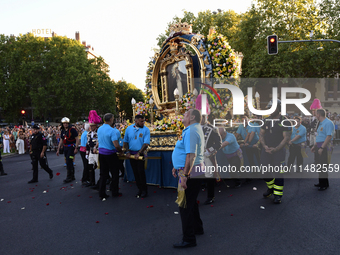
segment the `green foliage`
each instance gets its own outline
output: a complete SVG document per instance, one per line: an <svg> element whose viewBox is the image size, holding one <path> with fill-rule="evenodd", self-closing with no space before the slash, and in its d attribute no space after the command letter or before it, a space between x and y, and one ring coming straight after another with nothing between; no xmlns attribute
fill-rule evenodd
<svg viewBox="0 0 340 255"><path fill-rule="evenodd" d="M115 82L116 95L117 101L117 111L119 115L120 116L126 119L132 119L133 113L132 107L131 100L133 97L137 102L144 101L145 96L143 92L134 85L125 81L117 81L119 82Z"/></svg>
<svg viewBox="0 0 340 255"><path fill-rule="evenodd" d="M14 119L20 115L20 109L26 108L34 108L34 116L52 116L56 117L67 116L71 118L71 121L75 121L79 116L86 116L90 110L95 109L99 114L107 112L115 112L115 92L113 84L107 73L107 67L102 58L88 60L84 48L79 42L63 37L54 37L46 39L39 37L34 37L31 33L17 37L9 37L4 35L0 35L0 83L1 89L4 93L0 93L0 105L5 113L5 117Z"/></svg>

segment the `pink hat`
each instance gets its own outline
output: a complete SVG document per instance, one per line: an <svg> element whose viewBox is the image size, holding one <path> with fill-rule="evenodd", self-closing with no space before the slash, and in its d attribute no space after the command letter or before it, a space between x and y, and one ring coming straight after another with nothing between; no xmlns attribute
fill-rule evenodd
<svg viewBox="0 0 340 255"><path fill-rule="evenodd" d="M311 106L310 105L310 110L313 110L322 109L321 103L319 99L315 98Z"/></svg>
<svg viewBox="0 0 340 255"><path fill-rule="evenodd" d="M100 116L98 116L97 112L95 110L91 110L89 113L89 117L88 118L90 126L92 124L100 124L100 123L102 120Z"/></svg>
<svg viewBox="0 0 340 255"><path fill-rule="evenodd" d="M202 96L200 93L197 97L196 102L196 108L197 110L201 110L202 108ZM208 116L210 113L210 109L208 100L206 97L206 112Z"/></svg>

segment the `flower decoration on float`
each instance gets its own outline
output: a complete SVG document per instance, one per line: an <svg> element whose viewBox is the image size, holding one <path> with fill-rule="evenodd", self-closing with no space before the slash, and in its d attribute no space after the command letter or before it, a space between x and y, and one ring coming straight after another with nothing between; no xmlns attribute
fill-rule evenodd
<svg viewBox="0 0 340 255"><path fill-rule="evenodd" d="M128 119L125 124L124 124L119 128L120 134L121 132L121 137L124 138L125 132L128 126L132 125Z"/></svg>
<svg viewBox="0 0 340 255"><path fill-rule="evenodd" d="M161 120L156 121L154 124L154 130L157 131L170 131L179 132L181 133L184 128L184 126L182 122L183 120L183 115L179 115L172 119L168 118L164 118Z"/></svg>

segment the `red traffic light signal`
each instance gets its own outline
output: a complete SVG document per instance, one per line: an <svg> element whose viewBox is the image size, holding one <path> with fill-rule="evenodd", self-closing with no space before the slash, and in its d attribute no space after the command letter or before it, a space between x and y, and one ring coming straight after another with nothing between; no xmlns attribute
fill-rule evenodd
<svg viewBox="0 0 340 255"><path fill-rule="evenodd" d="M21 110L21 114L25 115L23 114L25 114L25 110Z"/></svg>
<svg viewBox="0 0 340 255"><path fill-rule="evenodd" d="M277 35L271 35L267 37L267 43L268 53L269 55L273 55L278 53L278 40Z"/></svg>

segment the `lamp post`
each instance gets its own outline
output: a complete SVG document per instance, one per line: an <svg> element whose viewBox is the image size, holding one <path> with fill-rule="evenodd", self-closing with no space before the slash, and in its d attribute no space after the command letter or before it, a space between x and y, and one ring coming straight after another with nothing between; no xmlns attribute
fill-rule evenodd
<svg viewBox="0 0 340 255"><path fill-rule="evenodd" d="M260 109L260 96L258 92L255 93L256 107L259 111Z"/></svg>
<svg viewBox="0 0 340 255"><path fill-rule="evenodd" d="M135 117L135 107L136 101L133 97L131 100L131 101L133 112L133 116L132 123L134 121Z"/></svg>
<svg viewBox="0 0 340 255"><path fill-rule="evenodd" d="M154 122L153 109L154 103L153 105L154 102L152 98L150 98L149 101L151 111L150 116L150 120L152 126Z"/></svg>
<svg viewBox="0 0 340 255"><path fill-rule="evenodd" d="M176 103L176 112L175 112L177 116L179 113L179 92L177 88L174 90L174 95Z"/></svg>

